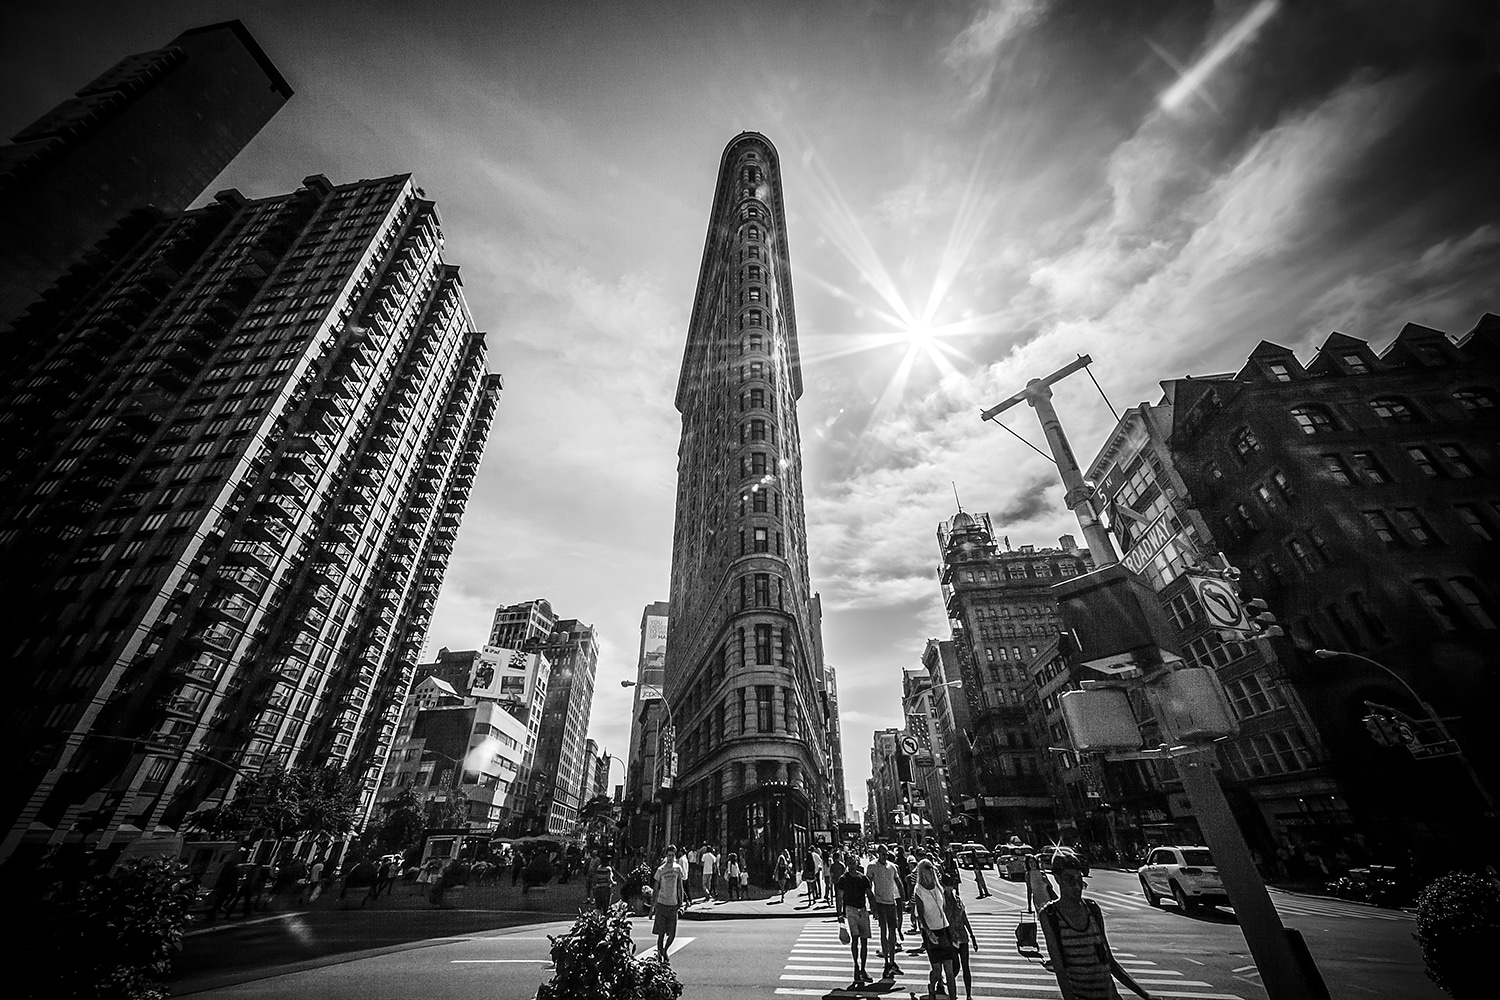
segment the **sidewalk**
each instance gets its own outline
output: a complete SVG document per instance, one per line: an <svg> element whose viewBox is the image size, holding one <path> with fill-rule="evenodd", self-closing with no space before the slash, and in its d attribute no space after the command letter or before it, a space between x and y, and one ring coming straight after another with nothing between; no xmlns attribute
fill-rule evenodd
<svg viewBox="0 0 1500 1000"><path fill-rule="evenodd" d="M796 889L788 892L783 903L778 892L751 887L752 898L747 900L722 901L718 900L696 901L681 914L680 920L776 919L783 918L804 919L821 916L833 919L835 910L831 904L821 903L809 907L802 892Z"/></svg>

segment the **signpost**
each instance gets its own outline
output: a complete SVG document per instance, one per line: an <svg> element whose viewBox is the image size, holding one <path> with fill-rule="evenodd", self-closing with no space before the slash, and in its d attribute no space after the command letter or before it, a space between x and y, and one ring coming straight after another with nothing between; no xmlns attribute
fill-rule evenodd
<svg viewBox="0 0 1500 1000"><path fill-rule="evenodd" d="M1233 586L1222 579L1194 574L1188 574L1188 578L1203 609L1207 620L1211 627L1223 631L1235 631L1247 636L1252 635L1255 631Z"/></svg>
<svg viewBox="0 0 1500 1000"><path fill-rule="evenodd" d="M917 739L911 736L905 736L901 738L901 748L903 753L908 756L916 756L919 752L920 748Z"/></svg>

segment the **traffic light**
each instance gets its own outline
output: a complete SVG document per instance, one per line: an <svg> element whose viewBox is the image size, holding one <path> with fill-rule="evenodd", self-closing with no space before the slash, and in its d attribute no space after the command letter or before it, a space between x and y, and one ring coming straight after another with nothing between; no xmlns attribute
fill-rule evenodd
<svg viewBox="0 0 1500 1000"><path fill-rule="evenodd" d="M1254 636L1260 638L1268 638L1284 636L1285 632L1278 624L1276 616L1271 613L1266 602L1258 597L1245 602L1244 607L1246 615L1254 632Z"/></svg>

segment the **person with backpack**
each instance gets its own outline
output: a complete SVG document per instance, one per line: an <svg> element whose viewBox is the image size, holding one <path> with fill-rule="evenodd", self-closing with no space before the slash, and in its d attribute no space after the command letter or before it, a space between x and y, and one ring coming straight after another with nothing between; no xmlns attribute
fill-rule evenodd
<svg viewBox="0 0 1500 1000"><path fill-rule="evenodd" d="M955 998L955 966L959 952L958 900L952 888L940 886L936 866L928 858L923 858L916 867L916 882L913 892L913 909L930 963L929 994L935 996L946 983L946 997Z"/></svg>
<svg viewBox="0 0 1500 1000"><path fill-rule="evenodd" d="M1046 940L1055 975L1064 1000L1121 1000L1113 980L1117 979L1145 1000L1151 1000L1150 996L1114 957L1107 940L1102 912L1095 901L1083 898L1084 880L1081 861L1073 857L1061 856L1054 860L1052 873L1057 882L1060 897L1039 909L1038 920Z"/></svg>
<svg viewBox="0 0 1500 1000"><path fill-rule="evenodd" d="M843 852L835 852L832 856L827 867L828 875L828 881L832 888L831 894L833 898L836 912L837 922L843 923L844 917L844 905L841 887L841 880L846 870Z"/></svg>

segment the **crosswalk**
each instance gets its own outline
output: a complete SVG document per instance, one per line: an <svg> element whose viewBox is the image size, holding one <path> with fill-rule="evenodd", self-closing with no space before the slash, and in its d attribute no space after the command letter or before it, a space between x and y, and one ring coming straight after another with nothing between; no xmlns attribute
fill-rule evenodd
<svg viewBox="0 0 1500 1000"><path fill-rule="evenodd" d="M784 965L777 995L846 998L898 995L902 992L926 996L928 963L922 954L904 955L899 958L905 974L863 988L851 989L853 968L849 947L839 942L837 923L815 918L805 924ZM980 913L970 910L970 920L983 950L971 953L970 962L975 1000L1055 1000L1060 994L1055 977L1036 960L1028 960L1005 949L1002 943L1013 942L1018 913ZM1223 992L1209 982L1198 980L1134 954L1116 952L1116 957L1153 996L1183 1000L1244 1000L1240 995ZM872 941L868 967L878 971L883 962L873 954L879 943L878 936ZM962 992L961 976L957 986Z"/></svg>
<svg viewBox="0 0 1500 1000"><path fill-rule="evenodd" d="M1283 916L1310 916L1382 921L1414 921L1414 915L1405 911L1379 908L1333 898L1301 896L1270 888L1269 893L1276 910ZM1106 914L1153 910L1139 890L1113 890L1091 885L1086 894L1098 902ZM1026 902L1025 887L1007 883L989 887L995 898L1024 909ZM1167 900L1166 907L1171 908L1174 904Z"/></svg>

